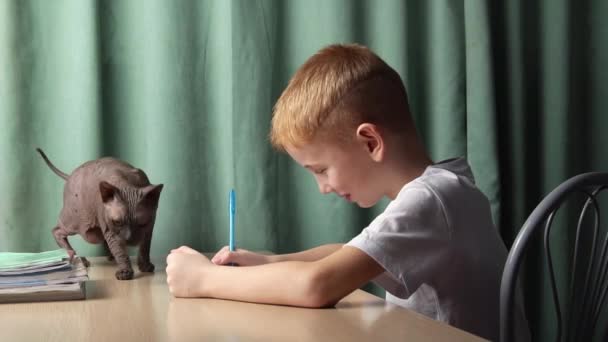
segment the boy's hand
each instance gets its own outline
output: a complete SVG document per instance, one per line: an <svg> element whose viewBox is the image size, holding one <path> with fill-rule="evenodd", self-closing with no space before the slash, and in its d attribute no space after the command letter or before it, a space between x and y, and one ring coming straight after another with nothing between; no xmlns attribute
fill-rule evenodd
<svg viewBox="0 0 608 342"><path fill-rule="evenodd" d="M173 249L167 257L167 265L166 269L167 277L167 282L170 293L177 297L200 297L204 296L202 289L204 279L203 274L204 270L214 266L206 256L191 248L186 246L182 246L179 248Z"/></svg>
<svg viewBox="0 0 608 342"><path fill-rule="evenodd" d="M236 264L240 266L251 266L265 264L269 263L270 261L268 256L256 253L243 249L238 249L231 253L228 246L224 246L220 251L216 253L211 260L214 264L221 265L232 264L230 263Z"/></svg>

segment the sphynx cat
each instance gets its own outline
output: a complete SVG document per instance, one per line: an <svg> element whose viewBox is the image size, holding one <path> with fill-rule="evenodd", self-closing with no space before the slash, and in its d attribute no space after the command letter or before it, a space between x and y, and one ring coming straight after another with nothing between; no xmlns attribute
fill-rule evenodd
<svg viewBox="0 0 608 342"><path fill-rule="evenodd" d="M163 184L152 185L143 171L117 159L108 157L86 162L77 168L68 176L54 166L41 149L36 148L51 170L66 181L64 188L63 205L57 225L52 232L59 246L66 249L71 259L76 253L66 238L71 235L80 234L87 242L95 244L103 243L105 247L111 254L110 259L114 259L118 265L115 275L118 280L132 279L134 274L126 247L139 245L137 264L140 272L154 272L154 266L150 261L150 247L159 199ZM84 262L88 267L88 260Z"/></svg>

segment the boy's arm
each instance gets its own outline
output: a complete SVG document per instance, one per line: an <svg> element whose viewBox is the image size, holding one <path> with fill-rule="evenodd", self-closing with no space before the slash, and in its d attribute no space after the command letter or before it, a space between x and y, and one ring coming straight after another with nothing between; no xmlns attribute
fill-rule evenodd
<svg viewBox="0 0 608 342"><path fill-rule="evenodd" d="M271 255L269 257L269 262L294 261L316 261L324 258L342 248L343 244L339 243L334 244L329 244L323 245L303 251L294 253L287 254Z"/></svg>
<svg viewBox="0 0 608 342"><path fill-rule="evenodd" d="M356 248L346 246L322 259L310 262L302 261L290 261L247 267L216 266L203 255L186 247L184 251L172 252L167 259L167 280L171 293L178 297L208 297L252 302L310 307L323 307L333 305L348 294L383 272L383 268L365 253Z"/></svg>
<svg viewBox="0 0 608 342"><path fill-rule="evenodd" d="M341 248L344 244L327 244L307 250L295 253L286 254L268 255L256 253L243 249L238 249L235 251L231 252L227 246L224 247L213 256L212 260L215 264L224 265L234 263L243 266L250 266L285 261L317 261L333 253Z"/></svg>

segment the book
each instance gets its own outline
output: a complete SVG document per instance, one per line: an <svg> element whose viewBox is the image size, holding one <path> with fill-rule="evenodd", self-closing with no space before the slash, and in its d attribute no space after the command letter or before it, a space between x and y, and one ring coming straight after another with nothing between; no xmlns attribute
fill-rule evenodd
<svg viewBox="0 0 608 342"><path fill-rule="evenodd" d="M76 256L70 261L67 252L61 248L57 250L38 253L0 253L0 303L9 303L31 301L48 301L82 299L86 299L86 282L88 278L88 272L81 258Z"/></svg>

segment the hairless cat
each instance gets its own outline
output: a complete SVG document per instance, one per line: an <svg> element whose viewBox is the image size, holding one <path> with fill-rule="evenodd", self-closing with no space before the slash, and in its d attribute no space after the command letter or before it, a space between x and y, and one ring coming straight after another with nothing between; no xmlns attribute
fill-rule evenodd
<svg viewBox="0 0 608 342"><path fill-rule="evenodd" d="M79 234L88 242L95 244L103 243L117 264L116 278L120 280L133 279L133 271L126 247L140 245L137 262L140 272L154 272L154 266L150 261L150 247L159 199L163 184L151 185L146 175L143 171L115 158L106 157L84 163L68 175L57 169L49 160L42 150L36 149L53 172L65 180L63 203L57 225L52 231L59 246L66 249L71 259L76 254L68 241L67 236Z"/></svg>

